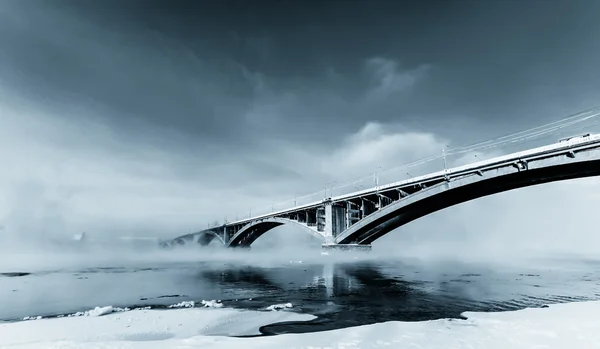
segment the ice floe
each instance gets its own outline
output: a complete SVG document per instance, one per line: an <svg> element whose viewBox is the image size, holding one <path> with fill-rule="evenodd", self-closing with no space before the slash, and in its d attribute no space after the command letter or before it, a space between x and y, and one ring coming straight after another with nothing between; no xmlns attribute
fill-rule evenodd
<svg viewBox="0 0 600 349"><path fill-rule="evenodd" d="M268 307L265 309L274 311L277 310L281 310L291 308L293 307L292 303L284 303L282 304L276 304L268 306Z"/></svg>

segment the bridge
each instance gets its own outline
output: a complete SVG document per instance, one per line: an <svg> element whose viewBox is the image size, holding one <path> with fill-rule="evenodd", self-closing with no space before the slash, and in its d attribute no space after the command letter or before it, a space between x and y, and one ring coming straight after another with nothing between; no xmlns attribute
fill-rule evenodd
<svg viewBox="0 0 600 349"><path fill-rule="evenodd" d="M216 238L224 247L248 247L259 237L273 228L283 225L294 225L321 240L325 248L370 248L372 242L386 234L412 221L448 207L486 196L519 188L552 182L600 175L600 134L585 134L580 136L563 139L556 143L444 170L413 178L333 197L249 218L238 220L161 242L163 247L191 244L207 245Z"/></svg>

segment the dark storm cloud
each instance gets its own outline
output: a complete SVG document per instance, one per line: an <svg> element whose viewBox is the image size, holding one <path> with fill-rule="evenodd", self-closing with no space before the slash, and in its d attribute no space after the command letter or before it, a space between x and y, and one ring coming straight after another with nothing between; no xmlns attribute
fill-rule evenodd
<svg viewBox="0 0 600 349"><path fill-rule="evenodd" d="M237 97L251 92L252 84L247 84L242 74L231 73L232 78L224 81L217 72L208 67L193 53L156 35L149 43L139 43L134 35L112 31L101 23L89 23L85 17L68 17L54 9L35 8L27 10L27 16L6 17L8 30L2 30L4 67L3 74L16 80L17 86L36 94L49 96L65 104L72 102L79 104L95 103L106 107L117 123L132 119L140 119L166 127L189 128L197 135L206 136L222 133L231 111L239 112L245 101ZM234 130L237 124L233 122L226 126ZM234 71L238 67L226 67Z"/></svg>
<svg viewBox="0 0 600 349"><path fill-rule="evenodd" d="M520 121L532 111L556 111L552 118L594 102L600 83L600 73L593 67L600 55L597 42L598 26L594 16L598 3L591 1L484 1L334 1L314 2L292 1L80 1L65 0L52 2L6 1L0 34L2 75L18 89L68 102L92 101L108 108L115 124L121 128L137 118L162 127L173 127L227 145L252 144L255 136L324 142L339 140L347 133L356 131L367 120L398 122L430 131L446 130L452 125L459 134L467 118L474 128L491 124L508 129L511 116ZM394 71L382 73L409 74L396 80L399 91L380 92L375 100L366 100L387 78L372 82L386 65L394 65ZM546 115L536 115L525 123L535 124ZM384 59L379 68L369 68L369 62ZM539 104L549 99L561 105L548 107ZM264 110L265 105L280 104L277 110ZM417 73L419 83L409 81ZM253 111L261 117L248 117Z"/></svg>

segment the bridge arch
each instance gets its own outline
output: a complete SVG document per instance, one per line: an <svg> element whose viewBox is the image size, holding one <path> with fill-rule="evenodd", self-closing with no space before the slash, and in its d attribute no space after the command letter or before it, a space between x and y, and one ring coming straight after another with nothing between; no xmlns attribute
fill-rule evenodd
<svg viewBox="0 0 600 349"><path fill-rule="evenodd" d="M226 246L229 247L248 247L258 238L268 231L282 225L292 225L300 227L305 231L320 240L325 241L324 236L316 230L306 225L290 219L282 218L268 218L262 220L256 221L244 226L243 228L234 235Z"/></svg>
<svg viewBox="0 0 600 349"><path fill-rule="evenodd" d="M600 160L583 159L579 161L568 163L562 163L535 168L529 168L517 165L513 168L501 168L488 171L484 173L470 175L429 187L391 204L364 218L339 234L335 239L335 243L342 244L356 243L361 244L369 244L390 232L412 221L443 209L479 198L503 192L525 187L558 181L596 176L600 176Z"/></svg>
<svg viewBox="0 0 600 349"><path fill-rule="evenodd" d="M216 239L220 244L220 245L225 246L226 244L222 237L218 234L215 232L211 230L207 230L197 234L199 235L197 239L196 238L196 242L202 246L206 246L210 244L212 241Z"/></svg>
<svg viewBox="0 0 600 349"><path fill-rule="evenodd" d="M170 243L170 246L182 246L189 245L198 244L202 246L206 246L212 242L215 238L221 245L226 246L225 242L221 236L212 230L209 229L181 236L172 240Z"/></svg>

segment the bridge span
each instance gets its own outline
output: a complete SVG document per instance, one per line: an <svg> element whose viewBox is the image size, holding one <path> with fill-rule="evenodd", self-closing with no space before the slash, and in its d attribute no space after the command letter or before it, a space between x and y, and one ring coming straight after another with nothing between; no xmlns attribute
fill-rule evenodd
<svg viewBox="0 0 600 349"><path fill-rule="evenodd" d="M228 223L161 242L163 247L191 244L207 245L216 238L225 247L248 247L258 238L271 229L286 224L295 225L323 241L325 247L335 247L354 246L370 248L370 244L380 237L412 221L445 208L482 197L519 188L557 181L600 175L600 134L588 134L561 140L553 144L452 168L421 176L325 199L315 202Z"/></svg>

